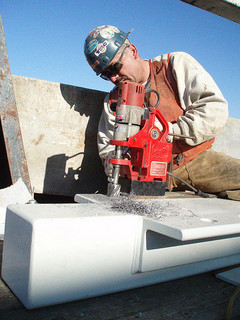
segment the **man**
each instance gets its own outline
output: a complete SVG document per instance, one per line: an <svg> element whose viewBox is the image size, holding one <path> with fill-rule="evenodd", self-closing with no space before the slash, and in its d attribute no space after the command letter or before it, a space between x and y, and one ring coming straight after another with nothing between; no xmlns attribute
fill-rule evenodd
<svg viewBox="0 0 240 320"><path fill-rule="evenodd" d="M109 80L117 86L122 81L136 82L144 85L147 93L151 88L157 90L160 96L159 109L169 124L170 131L173 135L173 173L196 188L204 192L213 193L219 196L235 200L240 200L240 160L228 156L222 153L214 152L211 148L215 136L223 130L228 116L228 108L227 103L221 92L212 78L194 58L183 52L177 52L161 55L148 61L141 58L136 47L128 39L130 33L125 33L117 28L104 25L93 30L86 39L84 49L85 56L92 69L105 80ZM111 167L108 161L112 155L114 148L109 142L113 135L115 117L110 105L114 90L105 97L104 108L99 125L98 142L99 154L103 161L106 174L111 176ZM172 183L174 188L187 189L181 181L173 179ZM156 94L150 93L149 98L149 104L155 105Z"/></svg>

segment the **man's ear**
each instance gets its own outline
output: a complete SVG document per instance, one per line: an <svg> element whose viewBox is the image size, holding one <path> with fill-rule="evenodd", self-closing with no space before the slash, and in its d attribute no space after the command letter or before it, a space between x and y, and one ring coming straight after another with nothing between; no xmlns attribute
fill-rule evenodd
<svg viewBox="0 0 240 320"><path fill-rule="evenodd" d="M138 51L136 47L134 47L136 46L132 44L129 46L129 50L134 59L137 59L138 55Z"/></svg>

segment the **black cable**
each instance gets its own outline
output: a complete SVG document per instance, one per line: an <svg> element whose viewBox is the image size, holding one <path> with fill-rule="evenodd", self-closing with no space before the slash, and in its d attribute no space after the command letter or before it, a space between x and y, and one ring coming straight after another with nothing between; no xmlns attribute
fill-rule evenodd
<svg viewBox="0 0 240 320"><path fill-rule="evenodd" d="M156 108L157 108L160 102L160 96L158 92L156 90L152 89L147 92L154 92L157 96L157 102L155 106L153 107Z"/></svg>
<svg viewBox="0 0 240 320"><path fill-rule="evenodd" d="M195 194L204 198L210 198L211 196L209 194L205 193L200 190L195 188L182 179L173 174L169 172L167 172L167 174L179 180L195 192Z"/></svg>

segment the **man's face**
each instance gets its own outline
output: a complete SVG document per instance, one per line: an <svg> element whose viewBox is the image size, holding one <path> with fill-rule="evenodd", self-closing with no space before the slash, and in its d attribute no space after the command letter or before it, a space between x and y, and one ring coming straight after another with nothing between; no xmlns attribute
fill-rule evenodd
<svg viewBox="0 0 240 320"><path fill-rule="evenodd" d="M103 75L108 75L108 79L113 83L116 85L123 81L134 82L139 82L139 78L137 70L136 48L131 44L129 47L125 48L122 52L117 54L111 62L107 69L103 72ZM116 71L111 73L111 70Z"/></svg>

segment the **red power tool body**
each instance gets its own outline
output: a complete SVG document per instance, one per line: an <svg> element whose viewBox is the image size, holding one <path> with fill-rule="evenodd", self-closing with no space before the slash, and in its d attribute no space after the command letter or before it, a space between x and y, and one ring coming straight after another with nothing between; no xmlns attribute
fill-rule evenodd
<svg viewBox="0 0 240 320"><path fill-rule="evenodd" d="M118 196L120 193L120 188L124 185L128 185L128 193L139 195L165 195L167 172L168 166L171 160L172 148L172 143L167 142L167 138L169 131L168 123L157 108L154 106L148 106L144 105L145 89L141 84L125 82L119 84L118 89L118 98L116 108L116 113L113 140L110 140L110 144L115 145L115 156L108 161L113 165L113 171L112 178L109 179L108 192L108 196ZM156 125L156 119L159 121L160 125ZM119 185L119 177L121 182ZM154 91L159 97L158 93Z"/></svg>

